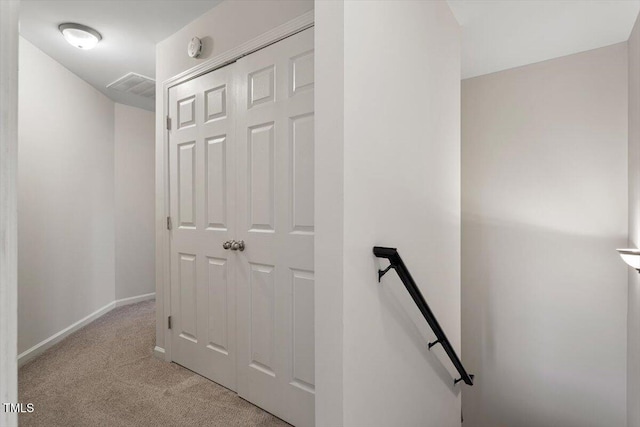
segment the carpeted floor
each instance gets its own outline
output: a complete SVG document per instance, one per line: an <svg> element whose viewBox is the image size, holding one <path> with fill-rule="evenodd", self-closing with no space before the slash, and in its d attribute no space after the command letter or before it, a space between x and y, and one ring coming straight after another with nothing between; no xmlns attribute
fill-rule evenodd
<svg viewBox="0 0 640 427"><path fill-rule="evenodd" d="M115 309L67 338L21 368L19 372L19 402L35 404L35 412L19 415L20 426L252 426L288 426L290 425L240 398L234 393L178 365L157 360L152 353L155 343L155 301L148 301Z"/></svg>

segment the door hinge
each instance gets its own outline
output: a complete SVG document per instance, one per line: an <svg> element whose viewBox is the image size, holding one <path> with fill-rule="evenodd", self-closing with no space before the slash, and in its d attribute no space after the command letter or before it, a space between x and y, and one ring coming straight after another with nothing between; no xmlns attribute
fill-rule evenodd
<svg viewBox="0 0 640 427"><path fill-rule="evenodd" d="M171 130L171 119L168 115L166 118L166 128L167 130Z"/></svg>
<svg viewBox="0 0 640 427"><path fill-rule="evenodd" d="M170 216L168 216L167 219L167 230L172 230L172 221Z"/></svg>
<svg viewBox="0 0 640 427"><path fill-rule="evenodd" d="M168 329L172 329L172 316L168 316Z"/></svg>

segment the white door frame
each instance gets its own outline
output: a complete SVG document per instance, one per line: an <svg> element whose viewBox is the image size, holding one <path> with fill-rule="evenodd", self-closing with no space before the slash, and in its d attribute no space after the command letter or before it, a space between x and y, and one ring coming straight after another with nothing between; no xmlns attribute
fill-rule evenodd
<svg viewBox="0 0 640 427"><path fill-rule="evenodd" d="M166 219L169 215L169 133L165 125L162 140L163 146L162 155L157 158L156 168L162 171L163 182L162 187L164 192L157 194L156 207L156 219L157 227L156 242L157 246L156 255L156 271L161 273L156 276L156 289L162 289L163 307L156 307L157 313L156 318L164 332L164 349L156 348L155 353L160 358L164 350L164 360L171 362L171 335L168 326L167 319L171 311L170 251L170 245L169 232L166 226ZM260 36L206 61L163 82L162 91L164 97L162 117L165 121L169 111L169 89L175 86L229 64L240 58L311 27L314 25L314 11L310 11L265 33Z"/></svg>
<svg viewBox="0 0 640 427"><path fill-rule="evenodd" d="M18 26L19 0L0 1L0 114L2 125L0 129L0 403L17 403L18 398L17 385L17 234L17 197L18 101ZM4 407L0 405L0 425L18 425L17 413L6 412Z"/></svg>

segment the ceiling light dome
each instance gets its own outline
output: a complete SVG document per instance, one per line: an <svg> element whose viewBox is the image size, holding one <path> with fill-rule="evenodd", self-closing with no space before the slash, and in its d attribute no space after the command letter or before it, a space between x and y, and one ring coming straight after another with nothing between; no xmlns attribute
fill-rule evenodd
<svg viewBox="0 0 640 427"><path fill-rule="evenodd" d="M88 50L94 48L102 38L100 34L95 30L87 26L75 23L65 23L60 25L59 24L59 29L66 41L73 46L84 50Z"/></svg>

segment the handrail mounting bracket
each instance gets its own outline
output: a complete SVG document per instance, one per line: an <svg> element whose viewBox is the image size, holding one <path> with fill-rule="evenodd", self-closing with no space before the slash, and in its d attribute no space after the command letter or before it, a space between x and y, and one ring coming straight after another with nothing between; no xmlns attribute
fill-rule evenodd
<svg viewBox="0 0 640 427"><path fill-rule="evenodd" d="M440 343L440 341L438 338L436 341L430 342L428 344L428 350L431 350L432 347Z"/></svg>
<svg viewBox="0 0 640 427"><path fill-rule="evenodd" d="M395 268L393 264L390 264L386 269L382 270L378 270L378 280L380 284L381 280L381 279L390 269Z"/></svg>
<svg viewBox="0 0 640 427"><path fill-rule="evenodd" d="M463 378L459 378L454 380L454 386L459 382L464 380ZM474 375L473 374L469 374L469 378L470 378L472 382L474 378Z"/></svg>

